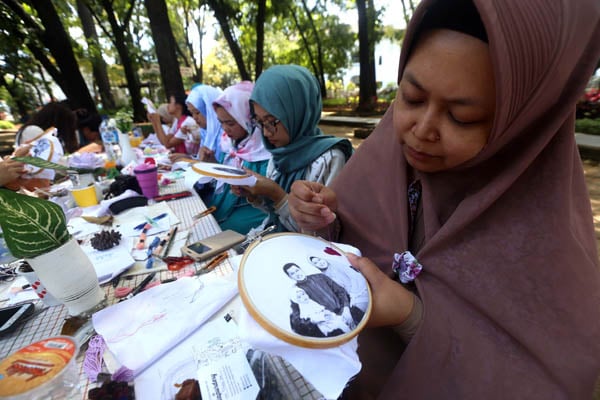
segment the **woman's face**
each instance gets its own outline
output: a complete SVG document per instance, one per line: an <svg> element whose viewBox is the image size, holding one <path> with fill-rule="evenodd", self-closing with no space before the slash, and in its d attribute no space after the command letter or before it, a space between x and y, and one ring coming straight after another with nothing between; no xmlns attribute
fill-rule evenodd
<svg viewBox="0 0 600 400"><path fill-rule="evenodd" d="M495 89L493 72L488 45L474 37L450 30L435 30L425 34L420 41L407 62L398 90L393 110L393 124L408 163L417 170L424 172L437 172L455 167L475 157L486 144L493 124L495 109Z"/></svg>
<svg viewBox="0 0 600 400"><path fill-rule="evenodd" d="M246 137L248 133L241 125L237 123L235 119L221 106L216 106L215 110L218 119L222 127L225 132L232 140L237 141L242 139Z"/></svg>
<svg viewBox="0 0 600 400"><path fill-rule="evenodd" d="M181 115L181 109L180 105L176 103L176 99L174 95L169 98L169 102L167 107L167 111L172 115L177 116Z"/></svg>
<svg viewBox="0 0 600 400"><path fill-rule="evenodd" d="M294 291L293 298L292 300L296 302L298 304L302 304L308 302L309 298L304 290L299 288L295 288Z"/></svg>
<svg viewBox="0 0 600 400"><path fill-rule="evenodd" d="M187 103L188 110L189 110L193 118L196 122L202 129L206 129L207 128L207 124L205 116L196 109L191 103Z"/></svg>
<svg viewBox="0 0 600 400"><path fill-rule="evenodd" d="M253 105L256 122L261 126L261 131L263 135L273 146L277 148L285 146L290 143L290 137L284 125L279 120L264 109L257 103L254 103Z"/></svg>

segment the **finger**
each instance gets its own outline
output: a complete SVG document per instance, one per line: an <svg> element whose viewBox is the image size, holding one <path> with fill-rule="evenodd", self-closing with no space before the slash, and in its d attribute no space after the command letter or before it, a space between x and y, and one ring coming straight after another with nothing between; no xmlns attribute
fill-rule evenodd
<svg viewBox="0 0 600 400"><path fill-rule="evenodd" d="M292 185L289 193L304 201L309 202L313 201L315 194L321 191L320 185L313 182L305 181L295 181Z"/></svg>
<svg viewBox="0 0 600 400"><path fill-rule="evenodd" d="M380 284L385 280L389 279L371 260L365 257L360 257L354 254L350 253L346 253L346 256L350 262L352 266L361 272L373 288Z"/></svg>

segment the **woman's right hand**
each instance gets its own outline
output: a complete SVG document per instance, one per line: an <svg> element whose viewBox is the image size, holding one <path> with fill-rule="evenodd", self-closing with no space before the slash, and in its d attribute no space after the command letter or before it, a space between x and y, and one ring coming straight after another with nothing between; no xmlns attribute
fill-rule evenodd
<svg viewBox="0 0 600 400"><path fill-rule="evenodd" d="M335 213L337 209L337 200L335 192L331 189L319 183L307 181L296 181L292 184L288 199L288 204L292 216L300 228L304 231L316 231L325 228L334 221L336 217Z"/></svg>

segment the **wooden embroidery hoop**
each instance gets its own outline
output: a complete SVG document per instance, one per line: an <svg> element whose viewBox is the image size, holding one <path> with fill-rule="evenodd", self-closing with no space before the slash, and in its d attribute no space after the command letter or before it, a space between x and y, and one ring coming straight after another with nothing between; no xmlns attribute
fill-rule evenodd
<svg viewBox="0 0 600 400"><path fill-rule="evenodd" d="M57 129L54 127L50 127L35 137L31 139L24 142L24 144L30 144L39 140L43 138L49 142L50 146L50 150L46 161L51 161L54 155L54 143L49 139L43 137L48 134L52 134ZM33 171L29 173L32 176L38 175L44 171L44 168L36 167L31 168L39 168L34 173Z"/></svg>
<svg viewBox="0 0 600 400"><path fill-rule="evenodd" d="M319 337L305 336L283 328L279 326L267 316L253 300L250 292L261 289L272 293L273 288L268 285L270 283L269 274L278 273L283 273L281 261L270 258L266 264L264 259L257 263L253 258L253 251L271 241L270 246L284 238L294 236L314 240L316 245L319 241L324 247L330 247L343 255L345 253L333 244L320 238L298 233L278 233L265 236L260 240L256 241L245 251L241 261L238 273L238 286L241 299L248 312L257 323L268 332L279 339L296 346L316 349L337 347L353 339L365 326L370 316L372 305L372 297L370 288L365 278L365 284L368 291L369 302L368 307L358 325L349 332L334 337ZM263 273L265 285L261 288L250 289L247 285L246 274L254 276L259 273ZM266 268L270 271L256 271L261 268ZM289 302L286 291L285 301ZM297 247L289 250L296 251Z"/></svg>
<svg viewBox="0 0 600 400"><path fill-rule="evenodd" d="M198 162L192 165L192 170L199 174L216 178L227 179L245 179L251 176L250 174L246 173L242 175L231 173L229 174L224 171L214 171L215 168L225 168L235 170L240 170L242 169L227 166L222 164L214 163Z"/></svg>

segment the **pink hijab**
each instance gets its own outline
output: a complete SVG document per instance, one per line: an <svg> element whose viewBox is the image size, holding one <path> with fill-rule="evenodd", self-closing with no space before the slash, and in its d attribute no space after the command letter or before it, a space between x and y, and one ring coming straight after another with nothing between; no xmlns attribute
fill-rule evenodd
<svg viewBox="0 0 600 400"><path fill-rule="evenodd" d="M270 159L271 155L264 147L260 130L252 122L249 99L254 85L251 81L243 81L225 89L221 95L213 102L213 107L220 106L224 108L235 120L240 125L248 132L248 136L236 144L224 131L221 132L220 139L220 148L224 155L223 164L231 165L237 167L241 167L244 161L252 162Z"/></svg>
<svg viewBox="0 0 600 400"><path fill-rule="evenodd" d="M487 31L497 90L495 122L487 145L477 157L459 168L434 174L417 174L422 184L425 243L416 256L425 268L415 282L424 307L423 321L405 350L390 328L369 329L360 334L359 347L363 369L352 386L355 395L397 399L590 398L600 371L600 273L590 203L574 135L574 106L600 57L600 2L593 0L505 0L500 2L473 0ZM339 203L338 215L342 224L340 241L357 246L390 276L393 253L406 250L408 243L407 166L393 129L391 108L371 136L363 143L333 184ZM407 31L400 62L401 76L423 16L436 0L423 0L412 19Z"/></svg>

